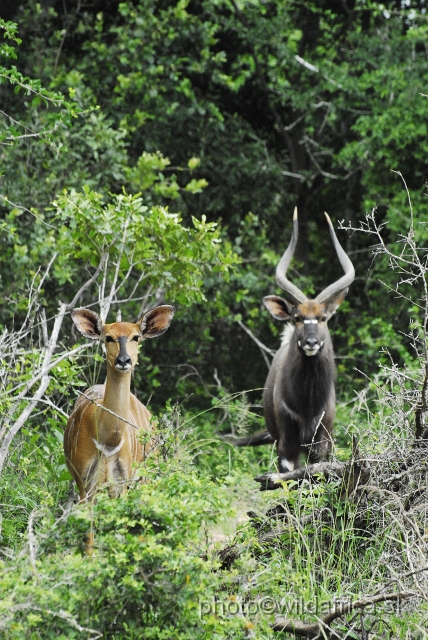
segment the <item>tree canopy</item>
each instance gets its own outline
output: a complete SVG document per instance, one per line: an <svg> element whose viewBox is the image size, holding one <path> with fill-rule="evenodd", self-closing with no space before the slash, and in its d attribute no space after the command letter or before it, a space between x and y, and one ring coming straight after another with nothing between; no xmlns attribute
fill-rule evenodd
<svg viewBox="0 0 428 640"><path fill-rule="evenodd" d="M424 200L426 128L426 19L423 3L306 3L304 7L294 2L157 2L145 0L140 2L78 3L24 4L15 14L20 30L9 23L4 40L2 86L4 152L2 158L2 269L8 297L13 296L10 274L37 270L41 259L48 261L53 243L54 201L64 190L82 192L83 186L101 194L142 193L145 206L167 206L191 224L192 218L222 223L225 236L242 261L229 283L212 273L203 285L210 302L184 316L180 333L184 350L177 346L175 363L191 362L211 382L214 368L230 389L260 387L264 364L250 338L237 327L236 319L243 319L265 343L275 328L260 308L261 296L272 291L275 261L288 242L292 210L297 204L300 224L296 277L310 294L341 274L327 240L323 211L353 227L375 206L379 222L386 223L393 239L410 213L401 171L418 217ZM386 265L373 265L365 234L340 237L357 263L357 278L340 323L337 348L351 357L344 373L348 380L354 365L366 372L374 371L384 339L399 358L406 358L406 342L395 333L397 316L404 327L411 312L406 306L381 303L384 292L377 279L389 279ZM196 317L205 325L198 346L186 332ZM258 361L249 377L239 375L245 351ZM218 345L220 334L223 354L213 353L212 342ZM55 298L55 279L49 278L50 295ZM60 272L59 260L52 275Z"/></svg>

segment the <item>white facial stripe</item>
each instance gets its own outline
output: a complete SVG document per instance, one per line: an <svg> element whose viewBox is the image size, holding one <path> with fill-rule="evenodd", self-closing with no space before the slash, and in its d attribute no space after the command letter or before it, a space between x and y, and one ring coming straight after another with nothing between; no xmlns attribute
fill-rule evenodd
<svg viewBox="0 0 428 640"><path fill-rule="evenodd" d="M306 319L302 321L304 322L302 323L307 324L318 324L318 320L316 319Z"/></svg>

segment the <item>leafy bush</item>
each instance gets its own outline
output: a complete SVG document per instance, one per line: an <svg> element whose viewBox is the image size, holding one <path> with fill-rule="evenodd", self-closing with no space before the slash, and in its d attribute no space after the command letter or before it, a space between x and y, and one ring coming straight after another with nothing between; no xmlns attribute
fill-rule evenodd
<svg viewBox="0 0 428 640"><path fill-rule="evenodd" d="M94 505L77 505L69 517L54 521L47 510L38 512L32 550L33 559L30 563L27 554L21 554L13 567L3 564L1 581L0 626L4 638L73 638L84 632L88 638L105 637L166 639L244 637L242 621L207 620L200 617L200 602L214 597L221 582L217 561L213 559L206 527L225 515L228 510L227 495L214 483L199 475L183 454L180 459L141 470L146 482L136 482L125 497L115 500L110 499L106 491L100 492ZM96 550L93 557L82 556L81 549L84 536L89 527L94 529Z"/></svg>

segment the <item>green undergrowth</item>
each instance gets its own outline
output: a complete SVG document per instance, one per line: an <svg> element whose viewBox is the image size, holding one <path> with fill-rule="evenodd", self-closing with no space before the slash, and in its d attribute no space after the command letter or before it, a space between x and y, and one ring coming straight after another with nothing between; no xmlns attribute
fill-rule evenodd
<svg viewBox="0 0 428 640"><path fill-rule="evenodd" d="M0 618L3 638L64 638L97 636L132 638L142 637L161 638L222 637L222 621L203 622L198 615L198 604L201 598L215 593L219 581L215 561L208 556L208 538L204 533L209 523L216 521L228 508L225 494L213 483L202 478L182 460L177 460L154 474L150 473L146 483L136 483L126 497L112 501L106 491L101 491L95 505L76 506L68 518L55 520L47 509L36 514L34 536L37 546L37 560L30 562L28 553L21 553L13 564L3 563L0 590L3 594ZM83 553L85 534L91 526L95 533L95 551L91 558Z"/></svg>
<svg viewBox="0 0 428 640"><path fill-rule="evenodd" d="M26 539L28 520L32 511L44 508L50 509L57 514L61 504L65 501L70 484L71 476L66 467L62 444L64 426L57 417L56 421L50 420L48 424L43 426L37 425L32 428L24 427L16 439L10 456L3 470L0 483L0 499L2 515L0 533L0 548L19 549Z"/></svg>
<svg viewBox="0 0 428 640"><path fill-rule="evenodd" d="M7 639L96 638L204 639L276 638L271 626L277 616L310 623L324 617L328 612L374 594L415 589L411 570L420 567L425 550L421 542L423 520L412 521L397 508L398 493L391 499L367 492L352 500L340 492L340 481L290 482L273 492L260 492L254 476L277 468L272 448L235 449L217 435L231 431L237 434L262 427L261 421L244 396L224 399L211 410L194 417L174 407L158 417L159 450L140 469L126 496L113 500L103 488L93 505L75 505L69 514L63 511L67 499L68 481L62 465L61 432L49 429L51 440L46 440L41 429L22 435L27 444L15 449L1 488L13 505L24 507L20 516L4 514L0 580L0 637ZM423 638L428 609L416 590L414 599L386 602L341 616L332 624L339 637L359 640L369 628L371 640ZM384 458L377 456L371 482L381 488L380 475L397 472L400 462L386 430L394 423L389 405L379 396L378 411L374 416L363 405L349 422L360 435L363 453L372 460L378 445L380 425L384 423L383 444ZM95 536L94 555L85 555L86 534L91 528ZM19 470L21 486L13 494L12 477ZM347 458L347 445L335 452ZM26 456L33 462L25 467ZM426 578L418 576L421 585Z"/></svg>

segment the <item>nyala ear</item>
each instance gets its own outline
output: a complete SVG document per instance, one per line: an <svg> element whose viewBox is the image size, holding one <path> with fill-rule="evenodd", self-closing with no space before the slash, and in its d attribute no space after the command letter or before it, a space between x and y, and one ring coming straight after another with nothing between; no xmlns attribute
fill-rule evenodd
<svg viewBox="0 0 428 640"><path fill-rule="evenodd" d="M263 297L263 302L266 307L274 318L281 321L287 321L292 319L292 309L290 305L282 298L278 296L273 295Z"/></svg>
<svg viewBox="0 0 428 640"><path fill-rule="evenodd" d="M168 305L162 305L145 313L139 322L141 334L143 338L154 338L159 336L166 332L169 327L175 312L175 307Z"/></svg>
<svg viewBox="0 0 428 640"><path fill-rule="evenodd" d="M327 318L330 319L344 300L346 295L348 291L348 288L345 288L337 293L329 299L323 303L325 307L326 311Z"/></svg>
<svg viewBox="0 0 428 640"><path fill-rule="evenodd" d="M100 337L103 326L103 323L98 314L90 310L81 308L79 309L74 309L71 313L72 320L81 334L87 338L98 340Z"/></svg>

